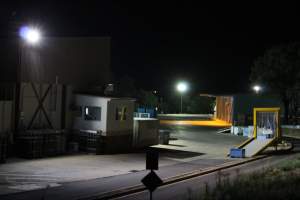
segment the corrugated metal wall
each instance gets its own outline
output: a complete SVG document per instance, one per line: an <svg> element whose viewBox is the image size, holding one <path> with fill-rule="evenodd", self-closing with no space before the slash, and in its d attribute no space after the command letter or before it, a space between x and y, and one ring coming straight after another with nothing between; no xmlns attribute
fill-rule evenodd
<svg viewBox="0 0 300 200"><path fill-rule="evenodd" d="M49 128L60 129L61 127L62 88L62 85L56 84L48 84L26 83L22 83L20 91L20 108L19 106L20 114L19 126L21 129L44 128Z"/></svg>
<svg viewBox="0 0 300 200"><path fill-rule="evenodd" d="M12 132L13 128L13 121L14 117L13 110L14 109L13 102L14 97L15 85L14 83L1 83L0 86L0 134L10 132Z"/></svg>
<svg viewBox="0 0 300 200"><path fill-rule="evenodd" d="M216 99L216 118L227 122L230 123L232 123L232 119L233 105L233 97L231 96L217 96Z"/></svg>
<svg viewBox="0 0 300 200"><path fill-rule="evenodd" d="M7 132L11 132L12 130L12 110L13 108L12 101L0 101L0 134L3 133Z"/></svg>
<svg viewBox="0 0 300 200"><path fill-rule="evenodd" d="M5 101L9 100L13 100L14 96L15 84L13 83L0 83L0 100L4 100Z"/></svg>

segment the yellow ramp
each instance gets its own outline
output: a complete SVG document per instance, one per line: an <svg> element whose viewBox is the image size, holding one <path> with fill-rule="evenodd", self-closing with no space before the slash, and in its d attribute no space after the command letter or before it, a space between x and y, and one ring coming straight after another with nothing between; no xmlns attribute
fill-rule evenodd
<svg viewBox="0 0 300 200"><path fill-rule="evenodd" d="M250 142L243 147L244 150L245 148L245 157L251 157L256 155L262 151L270 145L274 139L273 138L271 139L255 139Z"/></svg>

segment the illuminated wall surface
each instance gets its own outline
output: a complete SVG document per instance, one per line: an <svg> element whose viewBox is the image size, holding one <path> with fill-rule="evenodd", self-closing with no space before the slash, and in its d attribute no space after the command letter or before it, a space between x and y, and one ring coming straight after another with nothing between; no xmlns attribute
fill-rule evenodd
<svg viewBox="0 0 300 200"><path fill-rule="evenodd" d="M217 119L225 121L229 123L232 123L232 109L233 97L231 96L220 96L216 97L216 117Z"/></svg>
<svg viewBox="0 0 300 200"><path fill-rule="evenodd" d="M281 103L279 99L274 96L263 95L249 94L237 94L239 95L225 96L217 96L216 99L216 118L230 123L239 123L239 120L240 122L242 117L244 119L241 121L245 121L247 117L252 119L253 113L253 108L258 107L256 108L265 107L281 107ZM248 125L250 125L254 122L252 122ZM238 125L242 125L242 124L235 124ZM244 124L243 125L247 125L248 124Z"/></svg>
<svg viewBox="0 0 300 200"><path fill-rule="evenodd" d="M110 50L110 38L106 37L88 37L82 38L74 37L62 37L58 38L52 37L42 37L40 43L33 45L25 44L21 45L17 40L0 40L3 42L0 48L1 57L0 58L1 79L2 82L14 82L16 79L17 70L21 62L21 80L24 82L38 82L55 83L56 79L57 75L60 84L71 84L78 88L84 88L88 86L102 85L109 82L111 77L110 66L111 59Z"/></svg>
<svg viewBox="0 0 300 200"><path fill-rule="evenodd" d="M233 104L233 120L236 121L238 120L238 115L240 114L249 116L253 117L253 108L257 108L276 107L281 107L281 103L279 99L274 96L260 95L253 94L249 94L247 95L234 95Z"/></svg>
<svg viewBox="0 0 300 200"><path fill-rule="evenodd" d="M104 136L124 135L133 130L133 120L134 104L134 100L130 99L118 98L100 97L87 95L82 95L79 94L75 96L76 114L74 118L73 128L79 130L85 130L102 131ZM123 110L123 117L120 118L118 114L120 110ZM99 112L93 112L93 108L98 108ZM87 118L87 116L92 116L92 118Z"/></svg>

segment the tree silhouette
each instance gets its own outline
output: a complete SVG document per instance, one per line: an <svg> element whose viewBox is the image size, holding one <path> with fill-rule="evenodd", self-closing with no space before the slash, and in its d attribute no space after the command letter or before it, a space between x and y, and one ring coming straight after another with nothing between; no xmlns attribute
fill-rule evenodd
<svg viewBox="0 0 300 200"><path fill-rule="evenodd" d="M299 91L300 71L300 43L292 43L292 44L277 46L267 50L263 56L258 58L254 63L251 70L250 80L254 83L259 83L265 85L272 91L279 95L284 106L285 112L285 122L288 123L289 115L290 108L295 111L295 102L297 102L297 92Z"/></svg>
<svg viewBox="0 0 300 200"><path fill-rule="evenodd" d="M135 98L137 95L137 90L133 79L127 75L124 75L119 81L116 85L115 94L120 97L130 97Z"/></svg>
<svg viewBox="0 0 300 200"><path fill-rule="evenodd" d="M139 98L141 105L142 106L146 107L153 108L157 107L159 102L158 99L158 98L155 94L154 95L152 91L140 90L139 93Z"/></svg>

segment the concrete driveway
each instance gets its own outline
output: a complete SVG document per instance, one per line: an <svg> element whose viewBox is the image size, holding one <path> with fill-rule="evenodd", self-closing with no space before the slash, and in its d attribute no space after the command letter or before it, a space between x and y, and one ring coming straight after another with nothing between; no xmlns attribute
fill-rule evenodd
<svg viewBox="0 0 300 200"><path fill-rule="evenodd" d="M132 154L100 155L87 154L62 156L58 157L31 160L21 159L9 159L7 163L0 165L0 194L17 191L25 191L35 189L43 188L48 185L53 186L58 186L62 183L83 180L87 180L137 172L145 169L145 153L134 153ZM161 156L160 161L160 167L177 164L179 162L174 160L171 157Z"/></svg>
<svg viewBox="0 0 300 200"><path fill-rule="evenodd" d="M129 174L145 170L145 156L144 152L138 152L127 154L103 155L84 154L31 160L21 159L11 159L5 164L0 165L0 194L44 188L47 186L53 187L60 186L62 183L111 177L123 174ZM171 140L169 145L156 145L155 147L160 149L160 167L175 166L182 163L192 162L200 159L203 166L205 166L209 159L219 159L223 161L230 159L226 155L230 147L238 144L246 138L236 136L220 134L216 133L217 128L207 127L191 126L174 125L161 127L171 129L171 137L177 140ZM190 166L198 167L194 163Z"/></svg>
<svg viewBox="0 0 300 200"><path fill-rule="evenodd" d="M224 158L228 153L230 148L237 145L241 143L247 139L246 137L232 135L230 134L221 134L216 132L220 129L217 127L193 126L179 125L165 125L161 125L161 129L167 129L171 131L171 139L168 145L158 145L155 147L163 148L174 149L178 150L196 152L204 154L203 157L215 157Z"/></svg>

